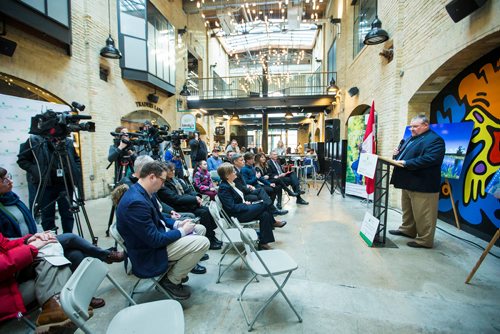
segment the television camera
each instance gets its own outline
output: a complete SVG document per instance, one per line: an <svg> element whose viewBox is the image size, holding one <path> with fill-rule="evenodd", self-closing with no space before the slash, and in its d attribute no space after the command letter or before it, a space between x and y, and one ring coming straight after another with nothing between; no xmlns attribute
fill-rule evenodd
<svg viewBox="0 0 500 334"><path fill-rule="evenodd" d="M43 113L36 115L31 118L30 134L39 135L46 138L65 138L72 132L86 131L89 132L95 132L95 122L85 122L81 123L80 120L88 120L92 118L90 115L79 115L78 112L84 110L85 106L76 102L72 102L70 111L57 112L50 109Z"/></svg>

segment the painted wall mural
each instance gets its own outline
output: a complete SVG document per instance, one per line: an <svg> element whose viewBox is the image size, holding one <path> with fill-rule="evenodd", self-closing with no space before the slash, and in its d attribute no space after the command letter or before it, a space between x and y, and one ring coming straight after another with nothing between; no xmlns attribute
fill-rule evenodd
<svg viewBox="0 0 500 334"><path fill-rule="evenodd" d="M464 70L443 89L433 101L431 105L431 123L453 123L473 120L474 124L471 140L464 163L462 175L458 180L450 180L451 189L457 208L461 224L465 223L479 232L478 236L492 235L493 231L500 227L500 201L485 190L500 166L500 47L481 58ZM454 222L449 190L443 183L439 205L440 217L449 222Z"/></svg>

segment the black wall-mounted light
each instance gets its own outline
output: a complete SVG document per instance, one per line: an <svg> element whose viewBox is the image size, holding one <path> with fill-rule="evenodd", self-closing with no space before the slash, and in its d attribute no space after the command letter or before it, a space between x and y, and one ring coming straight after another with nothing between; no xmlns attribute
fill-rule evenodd
<svg viewBox="0 0 500 334"><path fill-rule="evenodd" d="M184 83L183 87L180 93L181 96L190 96L191 94L187 87L187 83Z"/></svg>
<svg viewBox="0 0 500 334"><path fill-rule="evenodd" d="M109 35L107 39L106 40L106 46L101 49L100 54L102 57L112 59L121 59L122 55L119 49L115 47L115 42L111 35L111 30L110 9L110 0L108 0L108 21Z"/></svg>
<svg viewBox="0 0 500 334"><path fill-rule="evenodd" d="M149 102L154 103L158 103L159 99L159 96L153 93L151 93L147 95L147 98Z"/></svg>
<svg viewBox="0 0 500 334"><path fill-rule="evenodd" d="M379 20L377 15L376 15L374 20L371 25L371 29L366 35L363 42L366 45L374 45L382 43L388 40L389 39L389 35L388 34L385 30L381 28L383 23Z"/></svg>
<svg viewBox="0 0 500 334"><path fill-rule="evenodd" d="M327 88L326 92L328 95L332 95L336 96L337 95L339 91L339 87L337 86L335 81L332 76L332 79L331 79L328 87Z"/></svg>
<svg viewBox="0 0 500 334"><path fill-rule="evenodd" d="M359 92L359 91L358 87L354 86L355 87L351 87L348 91L348 94L352 97L358 94Z"/></svg>

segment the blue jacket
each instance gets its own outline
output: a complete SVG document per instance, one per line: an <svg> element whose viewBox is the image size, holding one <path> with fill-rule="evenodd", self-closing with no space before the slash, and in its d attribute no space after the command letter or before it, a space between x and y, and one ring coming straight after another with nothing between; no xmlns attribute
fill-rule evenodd
<svg viewBox="0 0 500 334"><path fill-rule="evenodd" d="M118 231L124 239L128 254L133 266L133 271L135 275L141 278L148 278L156 276L166 272L168 267L168 257L166 246L181 238L181 231L175 230L165 231L160 221L162 219L166 222L168 227L172 228L173 220L164 218L159 210L158 204L155 195L151 198L144 188L137 182L123 195L117 208L117 227Z"/></svg>
<svg viewBox="0 0 500 334"><path fill-rule="evenodd" d="M252 166L245 165L241 170L241 174L247 184L249 184L255 187L259 186L258 181L265 185L270 185L270 182L261 176L260 178L257 178L256 173L256 168Z"/></svg>
<svg viewBox="0 0 500 334"><path fill-rule="evenodd" d="M391 182L395 188L399 188L417 192L432 193L439 192L441 181L441 165L443 161L445 153L445 144L443 139L433 131L429 130L422 134L413 138L408 139L402 146L400 152L395 158L397 160L403 160L407 163L405 168L395 167L392 175ZM407 144L410 144L406 150Z"/></svg>
<svg viewBox="0 0 500 334"><path fill-rule="evenodd" d="M214 170L216 171L218 167L222 164L222 160L219 156L218 159L216 159L212 156L207 159L208 170L210 171Z"/></svg>

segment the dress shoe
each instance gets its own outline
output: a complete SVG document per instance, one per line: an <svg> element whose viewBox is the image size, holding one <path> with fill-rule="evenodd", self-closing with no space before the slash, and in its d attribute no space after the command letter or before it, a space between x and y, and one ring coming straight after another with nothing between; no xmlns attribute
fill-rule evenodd
<svg viewBox="0 0 500 334"><path fill-rule="evenodd" d="M215 242L217 241L212 241L211 240L209 249L212 250L218 250L222 248L222 244Z"/></svg>
<svg viewBox="0 0 500 334"><path fill-rule="evenodd" d="M209 256L206 252L200 260L201 261L205 261L209 259Z"/></svg>
<svg viewBox="0 0 500 334"><path fill-rule="evenodd" d="M280 228L284 227L287 223L286 221L277 222L277 221L272 225L275 227Z"/></svg>
<svg viewBox="0 0 500 334"><path fill-rule="evenodd" d="M280 204L279 202L276 206L278 210L281 210L282 208L281 202Z"/></svg>
<svg viewBox="0 0 500 334"><path fill-rule="evenodd" d="M287 188L283 188L288 195L292 197L297 197L299 194Z"/></svg>
<svg viewBox="0 0 500 334"><path fill-rule="evenodd" d="M181 285L183 284L175 284L170 281L166 276L165 278L164 278L160 281L160 285L171 294L172 298L176 300L184 300L189 298L190 296L190 292Z"/></svg>
<svg viewBox="0 0 500 334"><path fill-rule="evenodd" d="M105 300L101 298L92 297L91 301L90 302L90 307L92 307L94 309L100 308L104 306L105 306Z"/></svg>
<svg viewBox="0 0 500 334"><path fill-rule="evenodd" d="M300 193L301 194L305 194L305 191L301 190Z"/></svg>
<svg viewBox="0 0 500 334"><path fill-rule="evenodd" d="M198 264L197 263L193 269L191 269L191 273L196 274L205 274L207 272L206 267L202 266Z"/></svg>
<svg viewBox="0 0 500 334"><path fill-rule="evenodd" d="M425 246L414 241L411 241L406 244L410 247L417 248L425 248L429 249L433 247L431 247Z"/></svg>
<svg viewBox="0 0 500 334"><path fill-rule="evenodd" d="M258 246L258 250L272 250L273 248L268 244L259 244Z"/></svg>
<svg viewBox="0 0 500 334"><path fill-rule="evenodd" d="M125 258L125 254L122 250L121 252L117 251L111 251L107 256L105 260L106 263L110 264L112 263L123 262Z"/></svg>
<svg viewBox="0 0 500 334"><path fill-rule="evenodd" d="M281 210L279 209L275 211L274 210L273 215L286 215L288 212L288 210Z"/></svg>
<svg viewBox="0 0 500 334"><path fill-rule="evenodd" d="M304 205L308 205L310 203L306 201L300 197L299 197L296 202L298 204Z"/></svg>
<svg viewBox="0 0 500 334"><path fill-rule="evenodd" d="M411 236L406 234L399 230L389 230L389 234L393 235L402 236L409 238L414 238L412 237Z"/></svg>
<svg viewBox="0 0 500 334"><path fill-rule="evenodd" d="M189 280L189 276L187 276L181 279L181 283L187 283Z"/></svg>
<svg viewBox="0 0 500 334"><path fill-rule="evenodd" d="M53 333L62 331L63 329L67 329L76 330L76 326L66 315L62 309L59 300L59 296L55 295L42 305L42 311L38 317L36 321L36 333Z"/></svg>

